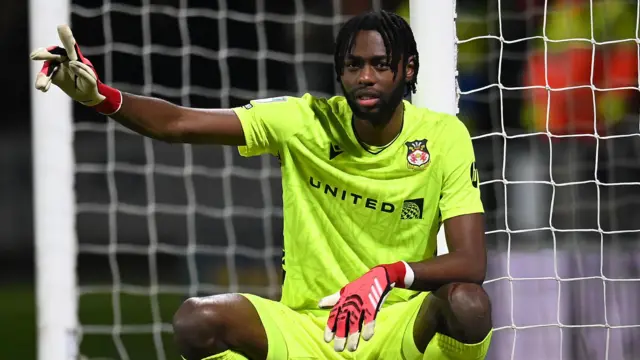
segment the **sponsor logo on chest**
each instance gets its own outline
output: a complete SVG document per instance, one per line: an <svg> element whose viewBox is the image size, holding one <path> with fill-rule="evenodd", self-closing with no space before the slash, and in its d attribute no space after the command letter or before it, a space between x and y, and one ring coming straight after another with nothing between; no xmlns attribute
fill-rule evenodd
<svg viewBox="0 0 640 360"><path fill-rule="evenodd" d="M325 182L310 176L308 183L311 187L323 192L327 196L339 201L352 204L355 208L360 208L392 214L397 213L400 203L394 204L393 202L371 197L351 191L345 188L341 188ZM401 201L400 220L419 220L423 218L424 198L416 198Z"/></svg>

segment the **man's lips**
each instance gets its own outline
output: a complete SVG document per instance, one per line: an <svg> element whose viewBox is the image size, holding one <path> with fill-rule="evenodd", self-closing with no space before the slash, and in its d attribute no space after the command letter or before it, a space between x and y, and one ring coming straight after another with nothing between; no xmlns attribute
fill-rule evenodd
<svg viewBox="0 0 640 360"><path fill-rule="evenodd" d="M379 101L379 98L357 98L357 100L360 106L367 107L372 107L376 105Z"/></svg>
<svg viewBox="0 0 640 360"><path fill-rule="evenodd" d="M378 93L370 91L362 91L360 92L356 92L355 97L360 106L367 107L371 107L376 105L379 101L380 97Z"/></svg>

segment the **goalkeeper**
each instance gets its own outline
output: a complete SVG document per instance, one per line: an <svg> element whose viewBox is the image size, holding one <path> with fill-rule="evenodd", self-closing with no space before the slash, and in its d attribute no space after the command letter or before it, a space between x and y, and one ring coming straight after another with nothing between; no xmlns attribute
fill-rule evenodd
<svg viewBox="0 0 640 360"><path fill-rule="evenodd" d="M173 325L177 346L185 359L395 359L462 360L485 359L492 333L490 300L482 287L486 266L483 211L473 148L467 128L454 116L417 108L402 98L415 90L420 60L411 27L398 15L382 11L362 14L349 20L338 32L335 50L335 73L345 95L324 99L309 95L256 100L234 109L197 109L177 106L158 99L127 94L101 83L90 61L84 57L67 26L57 28L63 45L35 50L30 58L45 61L34 86L46 92L53 83L78 102L91 107L143 135L166 142L235 145L244 157L271 154L281 159L284 214L284 279L281 300L277 302L248 294L229 294L187 299L175 313ZM436 236L443 223L450 253L436 257Z"/></svg>

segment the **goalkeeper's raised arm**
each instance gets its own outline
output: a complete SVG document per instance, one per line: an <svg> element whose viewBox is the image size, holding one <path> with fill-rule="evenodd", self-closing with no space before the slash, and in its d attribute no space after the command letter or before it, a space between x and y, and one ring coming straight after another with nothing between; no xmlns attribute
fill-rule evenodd
<svg viewBox="0 0 640 360"><path fill-rule="evenodd" d="M68 25L59 25L58 32L63 47L55 46L37 49L31 53L31 60L44 61L42 69L36 78L35 87L44 92L48 91L51 84L56 85L73 99L102 113L109 116L123 125L143 135L156 139L169 142L202 143L233 145L245 145L245 140L240 120L232 109L197 109L178 106L160 99L123 93L102 83L90 61L83 56Z"/></svg>

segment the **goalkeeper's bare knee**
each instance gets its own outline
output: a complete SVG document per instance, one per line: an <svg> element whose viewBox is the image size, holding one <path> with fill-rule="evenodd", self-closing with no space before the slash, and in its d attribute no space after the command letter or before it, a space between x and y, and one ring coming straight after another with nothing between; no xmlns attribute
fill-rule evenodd
<svg viewBox="0 0 640 360"><path fill-rule="evenodd" d="M220 353L229 349L246 354L253 358L257 359L266 357L267 346L265 333L257 313L250 302L241 295L231 294L226 294L207 297L187 299L176 312L173 319L174 339L179 351L188 360L199 360Z"/></svg>
<svg viewBox="0 0 640 360"><path fill-rule="evenodd" d="M214 296L210 298L189 298L181 305L174 315L173 322L174 338L180 352L187 360L204 358L226 350L227 348L220 337L224 329L224 314L221 310L221 305Z"/></svg>
<svg viewBox="0 0 640 360"><path fill-rule="evenodd" d="M454 283L447 286L447 293L448 305L443 312L447 335L465 343L477 343L482 341L492 328L491 313L491 304L489 296L485 291L482 286L471 283Z"/></svg>
<svg viewBox="0 0 640 360"><path fill-rule="evenodd" d="M471 344L481 342L492 328L491 315L491 303L488 295L480 285L469 283L452 283L441 287L426 298L419 312L414 325L414 340L419 350L424 351L436 332L449 336L461 342Z"/></svg>

